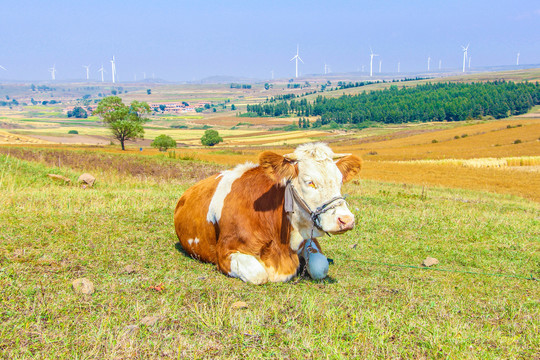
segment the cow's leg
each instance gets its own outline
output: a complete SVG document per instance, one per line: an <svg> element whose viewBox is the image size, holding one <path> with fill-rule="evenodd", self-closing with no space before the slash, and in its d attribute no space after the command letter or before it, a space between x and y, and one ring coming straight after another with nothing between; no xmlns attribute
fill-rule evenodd
<svg viewBox="0 0 540 360"><path fill-rule="evenodd" d="M229 258L230 262L230 270L229 274L230 276L239 278L245 282L256 284L262 284L268 282L268 274L263 265L253 256L237 252L232 254L231 254Z"/></svg>

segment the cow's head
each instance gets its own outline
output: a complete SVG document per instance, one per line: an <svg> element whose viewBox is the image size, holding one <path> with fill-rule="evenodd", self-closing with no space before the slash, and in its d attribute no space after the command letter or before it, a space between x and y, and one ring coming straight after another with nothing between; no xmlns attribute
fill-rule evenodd
<svg viewBox="0 0 540 360"><path fill-rule="evenodd" d="M259 159L261 165L267 173L271 177L279 184L283 186L290 180L300 197L304 200L312 211L336 197L340 197L342 183L349 181L360 171L362 160L354 155L336 155L325 143L312 143L299 146L293 153L282 156L268 151L261 154ZM322 213L319 217L321 231L334 234L341 233L354 228L354 216L348 208L345 200L337 200L329 211ZM295 212L291 216L291 222L294 228L300 232L306 239L310 234L312 224L306 211L295 205ZM323 236L322 232L316 230L314 236Z"/></svg>

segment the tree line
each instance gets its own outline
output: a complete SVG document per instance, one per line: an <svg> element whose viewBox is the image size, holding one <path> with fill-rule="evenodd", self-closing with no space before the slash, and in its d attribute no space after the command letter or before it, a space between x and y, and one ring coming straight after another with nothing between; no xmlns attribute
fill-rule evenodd
<svg viewBox="0 0 540 360"><path fill-rule="evenodd" d="M247 112L253 116L284 116L288 115L321 117L312 125L325 125L333 121L339 124L357 124L365 122L396 123L440 121L458 121L489 116L497 119L525 113L535 105L540 104L540 83L516 83L502 80L482 83L426 83L415 87L401 88L395 85L380 91L363 92L356 95L346 95L336 98L330 98L319 96L311 103L304 99L254 105L248 105Z"/></svg>

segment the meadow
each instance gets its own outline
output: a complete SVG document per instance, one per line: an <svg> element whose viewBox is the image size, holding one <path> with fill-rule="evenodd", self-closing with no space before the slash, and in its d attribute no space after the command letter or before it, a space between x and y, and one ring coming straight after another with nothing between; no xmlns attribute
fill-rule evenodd
<svg viewBox="0 0 540 360"><path fill-rule="evenodd" d="M540 357L540 308L538 279L540 275L539 204L520 197L473 191L359 180L346 184L343 192L349 194L348 203L359 221L354 231L322 240L323 249L333 261L328 278L320 282L301 276L288 283L253 286L220 274L215 267L187 257L178 246L171 218L178 197L194 182L226 167L202 161L171 159L165 156L145 156L48 148L1 147L0 160L0 288L0 355L5 358L210 358L214 359L257 358L427 358L528 359ZM85 277L96 286L91 296L73 292L72 281ZM81 172L90 172L98 178L93 188L82 188L76 181ZM427 256L436 257L441 263L429 269L419 266ZM50 172L71 178L71 184L58 183L47 177Z"/></svg>

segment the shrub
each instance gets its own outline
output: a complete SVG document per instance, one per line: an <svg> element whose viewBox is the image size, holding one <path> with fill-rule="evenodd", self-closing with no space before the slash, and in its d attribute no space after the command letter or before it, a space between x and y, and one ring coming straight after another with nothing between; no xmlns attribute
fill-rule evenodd
<svg viewBox="0 0 540 360"><path fill-rule="evenodd" d="M454 139L459 139L460 137L461 136L458 135L454 136Z"/></svg>
<svg viewBox="0 0 540 360"><path fill-rule="evenodd" d="M435 138L434 140L433 138L432 143L438 143L438 142Z"/></svg>
<svg viewBox="0 0 540 360"><path fill-rule="evenodd" d="M160 151L167 151L167 149L172 148L176 148L177 145L175 140L170 137L170 136L162 134L155 138L153 142L152 141L151 146L155 148L159 148Z"/></svg>
<svg viewBox="0 0 540 360"><path fill-rule="evenodd" d="M512 143L517 144L519 144L523 142L519 139L517 139Z"/></svg>
<svg viewBox="0 0 540 360"><path fill-rule="evenodd" d="M78 131L76 130L70 130L69 129L68 134L78 134Z"/></svg>
<svg viewBox="0 0 540 360"><path fill-rule="evenodd" d="M462 134L461 137L463 138L465 138L469 135L467 134Z"/></svg>
<svg viewBox="0 0 540 360"><path fill-rule="evenodd" d="M210 129L206 130L204 134L201 138L201 143L206 146L213 146L223 141L223 140L219 135L218 131Z"/></svg>

